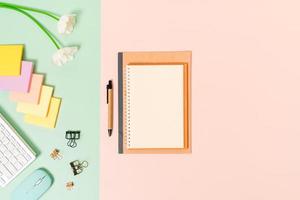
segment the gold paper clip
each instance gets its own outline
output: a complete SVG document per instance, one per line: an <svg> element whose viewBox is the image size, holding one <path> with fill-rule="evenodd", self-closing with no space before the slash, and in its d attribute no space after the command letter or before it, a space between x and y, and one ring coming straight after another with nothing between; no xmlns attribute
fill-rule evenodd
<svg viewBox="0 0 300 200"><path fill-rule="evenodd" d="M74 182L71 181L66 183L66 187L68 190L72 190L74 186Z"/></svg>
<svg viewBox="0 0 300 200"><path fill-rule="evenodd" d="M58 149L54 149L51 153L50 155L52 159L57 160L55 159L59 159L59 160L63 158L62 155L61 155L59 150Z"/></svg>

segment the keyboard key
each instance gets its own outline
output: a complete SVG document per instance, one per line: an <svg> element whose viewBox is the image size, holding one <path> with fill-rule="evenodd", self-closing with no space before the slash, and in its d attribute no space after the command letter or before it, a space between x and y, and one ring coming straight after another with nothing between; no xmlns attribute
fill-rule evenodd
<svg viewBox="0 0 300 200"><path fill-rule="evenodd" d="M15 162L16 164L17 160L15 156L11 156L9 160L10 162L14 164Z"/></svg>
<svg viewBox="0 0 300 200"><path fill-rule="evenodd" d="M15 168L18 170L20 170L23 166L21 163L17 162L15 163L14 164Z"/></svg>
<svg viewBox="0 0 300 200"><path fill-rule="evenodd" d="M18 154L17 159L22 165L24 165L28 162L27 161L23 155L19 155Z"/></svg>
<svg viewBox="0 0 300 200"><path fill-rule="evenodd" d="M0 163L3 164L7 163L8 161L8 160L5 156L1 156L3 157L0 157Z"/></svg>
<svg viewBox="0 0 300 200"><path fill-rule="evenodd" d="M18 149L14 149L12 152L12 153L15 157L19 155L20 153Z"/></svg>
<svg viewBox="0 0 300 200"><path fill-rule="evenodd" d="M9 151L13 151L15 148L15 147L12 143L8 143L6 146Z"/></svg>
<svg viewBox="0 0 300 200"><path fill-rule="evenodd" d="M4 156L8 158L9 158L13 155L12 154L9 150L7 150L4 152Z"/></svg>
<svg viewBox="0 0 300 200"><path fill-rule="evenodd" d="M3 175L2 177L7 177L5 178L10 179L12 176L13 175L5 165L1 165L0 163L0 170L2 171Z"/></svg>
<svg viewBox="0 0 300 200"><path fill-rule="evenodd" d="M3 124L1 122L0 127L0 131L4 131L5 128Z"/></svg>
<svg viewBox="0 0 300 200"><path fill-rule="evenodd" d="M5 165L7 169L12 173L10 174L14 174L18 171L17 170L14 165L10 162L7 162Z"/></svg>
<svg viewBox="0 0 300 200"><path fill-rule="evenodd" d="M5 128L3 132L5 136L9 139L11 135Z"/></svg>
<svg viewBox="0 0 300 200"><path fill-rule="evenodd" d="M5 135L1 132L3 131L0 131L0 138L1 140L4 136Z"/></svg>
<svg viewBox="0 0 300 200"><path fill-rule="evenodd" d="M6 182L3 178L0 177L0 185L4 185Z"/></svg>
<svg viewBox="0 0 300 200"><path fill-rule="evenodd" d="M27 161L30 161L32 159L32 155L31 157L28 153L27 153L23 154L23 155Z"/></svg>
<svg viewBox="0 0 300 200"><path fill-rule="evenodd" d="M2 143L5 145L8 144L9 140L5 135L2 139Z"/></svg>
<svg viewBox="0 0 300 200"><path fill-rule="evenodd" d="M6 150L6 146L4 145L0 145L0 152L4 152Z"/></svg>

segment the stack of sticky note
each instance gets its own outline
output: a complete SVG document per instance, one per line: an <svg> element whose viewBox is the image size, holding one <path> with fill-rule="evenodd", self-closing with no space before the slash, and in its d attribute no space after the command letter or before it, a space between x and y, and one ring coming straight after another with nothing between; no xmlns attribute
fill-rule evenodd
<svg viewBox="0 0 300 200"><path fill-rule="evenodd" d="M24 121L30 124L51 128L55 128L61 103L61 99L53 96L54 88L49 86L43 85L44 75L34 73L34 68L32 62L22 60L23 50L23 45L0 45L0 91L10 91L10 100L17 102L17 112L23 113L25 114Z"/></svg>

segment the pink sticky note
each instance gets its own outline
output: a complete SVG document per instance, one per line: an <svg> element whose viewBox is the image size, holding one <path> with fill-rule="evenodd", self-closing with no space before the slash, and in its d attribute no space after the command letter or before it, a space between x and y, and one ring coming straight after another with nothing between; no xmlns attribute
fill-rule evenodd
<svg viewBox="0 0 300 200"><path fill-rule="evenodd" d="M31 62L26 61L22 61L22 65L21 74L20 76L10 76L0 77L0 91L6 90L10 91L27 92L29 91L29 87L31 79L33 68L33 63Z"/></svg>
<svg viewBox="0 0 300 200"><path fill-rule="evenodd" d="M43 75L39 74L32 74L31 82L28 93L16 92L11 92L10 94L10 98L12 101L23 102L27 103L38 104L39 102L42 85L44 77Z"/></svg>

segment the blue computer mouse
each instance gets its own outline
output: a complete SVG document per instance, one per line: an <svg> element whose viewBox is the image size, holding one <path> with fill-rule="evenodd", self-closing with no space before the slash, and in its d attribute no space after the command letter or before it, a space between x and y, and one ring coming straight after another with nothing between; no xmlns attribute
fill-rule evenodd
<svg viewBox="0 0 300 200"><path fill-rule="evenodd" d="M51 186L53 182L53 180L52 176L49 172L44 169L41 168L36 170L30 175L19 185L17 187L13 192L12 195L12 200L38 200Z"/></svg>

